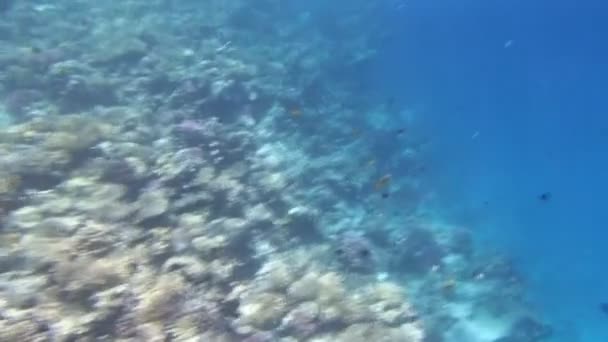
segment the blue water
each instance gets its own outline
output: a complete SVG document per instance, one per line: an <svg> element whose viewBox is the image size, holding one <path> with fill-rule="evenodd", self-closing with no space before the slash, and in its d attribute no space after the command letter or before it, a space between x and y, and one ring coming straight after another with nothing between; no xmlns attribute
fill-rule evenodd
<svg viewBox="0 0 608 342"><path fill-rule="evenodd" d="M607 16L608 4L600 1L478 1L415 1L408 1L405 10L387 14L393 35L382 52L375 75L375 84L385 93L396 97L401 105L415 111L423 129L433 142L433 176L446 212L471 224L483 240L503 249L513 256L527 275L531 300L552 320L558 341L608 341L608 317L601 315L597 303L608 300L608 280L605 263L608 258L606 225L608 213L605 195L608 191L608 118L605 91L608 74ZM536 197L545 191L553 194L550 201L542 202Z"/></svg>

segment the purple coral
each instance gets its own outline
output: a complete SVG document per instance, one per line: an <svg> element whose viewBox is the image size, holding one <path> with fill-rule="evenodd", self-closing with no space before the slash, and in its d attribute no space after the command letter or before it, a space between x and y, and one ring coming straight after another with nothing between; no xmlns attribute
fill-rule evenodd
<svg viewBox="0 0 608 342"><path fill-rule="evenodd" d="M350 270L361 272L367 272L372 271L375 265L372 248L372 244L364 237L352 232L348 232L341 235L336 241L335 253L341 264Z"/></svg>

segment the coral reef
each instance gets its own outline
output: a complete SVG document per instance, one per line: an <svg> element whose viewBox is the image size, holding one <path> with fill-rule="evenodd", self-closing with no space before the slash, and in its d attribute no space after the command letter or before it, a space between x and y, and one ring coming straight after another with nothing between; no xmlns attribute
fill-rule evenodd
<svg viewBox="0 0 608 342"><path fill-rule="evenodd" d="M428 193L414 172L393 173L378 192L373 186L391 170L407 166L409 171L423 164L422 148L413 138L394 148L395 139L382 138L390 128L365 118L374 117L379 105L373 97L356 95L365 87L365 69L382 34L381 25L361 25L376 8L370 1L354 0L337 9L327 2L302 12L299 6L276 0L250 2L239 0L191 2L158 0L115 2L0 2L3 21L0 25L0 100L10 119L0 130L0 341L282 341L379 341L420 342L467 335L461 331L485 318L506 318L493 338L497 341L538 341L549 335L551 329L530 313L522 297L524 280L509 259L480 253L468 229L450 226L424 214Z"/></svg>

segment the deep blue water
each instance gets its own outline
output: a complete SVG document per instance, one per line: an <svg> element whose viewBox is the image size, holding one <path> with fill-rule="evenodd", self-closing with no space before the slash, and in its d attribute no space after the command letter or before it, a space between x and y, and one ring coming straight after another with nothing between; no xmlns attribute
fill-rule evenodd
<svg viewBox="0 0 608 342"><path fill-rule="evenodd" d="M605 262L608 258L606 225L608 221L608 113L606 91L608 76L608 3L597 1L427 1L411 0L403 11L387 11L387 21L393 36L385 45L375 73L375 84L386 96L395 96L401 105L415 111L422 128L432 141L432 174L446 212L472 225L481 239L511 254L527 275L531 298L553 322L559 341L608 341L608 317L601 315L597 303L608 300L608 279ZM536 197L545 191L552 194L551 201L541 201Z"/></svg>

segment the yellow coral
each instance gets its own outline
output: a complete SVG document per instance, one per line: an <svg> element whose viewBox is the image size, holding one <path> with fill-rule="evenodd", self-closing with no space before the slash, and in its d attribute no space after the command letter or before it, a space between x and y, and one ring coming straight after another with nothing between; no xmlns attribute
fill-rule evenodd
<svg viewBox="0 0 608 342"><path fill-rule="evenodd" d="M44 140L43 145L45 148L53 150L60 150L75 151L81 149L79 138L76 134L65 132L52 132L47 135Z"/></svg>
<svg viewBox="0 0 608 342"><path fill-rule="evenodd" d="M381 282L371 286L368 290L368 294L370 295L372 301L381 302L383 303L385 308L391 308L400 307L404 302L404 293L403 288L394 283L388 282Z"/></svg>
<svg viewBox="0 0 608 342"><path fill-rule="evenodd" d="M276 260L268 262L264 267L266 272L266 279L267 279L269 288L273 290L285 290L293 281L294 276L293 272L286 263L280 260Z"/></svg>
<svg viewBox="0 0 608 342"><path fill-rule="evenodd" d="M45 133L42 144L46 148L50 150L61 150L71 152L77 152L89 148L104 138L109 136L113 132L114 128L110 125L91 117L79 115L68 115L66 116L55 117L40 119L35 119L19 127L18 131L23 140L30 140L41 135L41 133Z"/></svg>
<svg viewBox="0 0 608 342"><path fill-rule="evenodd" d="M280 322L281 318L286 314L288 308L286 300L282 295L271 293L261 293L248 298L244 298L239 308L239 313L243 323L262 330L270 329L277 326Z"/></svg>
<svg viewBox="0 0 608 342"><path fill-rule="evenodd" d="M318 296L320 290L319 281L319 274L315 272L308 272L300 279L296 281L289 287L287 291L288 295L292 300L299 301L316 300Z"/></svg>
<svg viewBox="0 0 608 342"><path fill-rule="evenodd" d="M345 296L345 290L342 277L338 273L330 272L323 275L318 279L319 285L319 302L326 304L335 303L341 301Z"/></svg>
<svg viewBox="0 0 608 342"><path fill-rule="evenodd" d="M144 291L140 297L141 299L137 309L141 322L150 322L159 321L168 316L176 309L175 305L178 300L185 292L187 288L182 278L174 275L161 275L152 287Z"/></svg>

